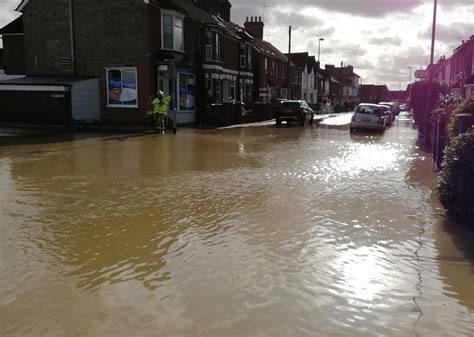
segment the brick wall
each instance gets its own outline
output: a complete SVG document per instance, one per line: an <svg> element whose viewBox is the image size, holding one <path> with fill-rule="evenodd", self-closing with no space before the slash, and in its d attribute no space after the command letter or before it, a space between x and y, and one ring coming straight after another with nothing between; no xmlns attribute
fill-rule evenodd
<svg viewBox="0 0 474 337"><path fill-rule="evenodd" d="M71 45L69 21L69 0L55 0L57 1L45 3L41 1L29 1L23 12L23 22L24 32L26 73L29 75L72 75L72 65L61 61L63 59L71 59Z"/></svg>
<svg viewBox="0 0 474 337"><path fill-rule="evenodd" d="M146 38L145 33L145 19L146 7L142 1L130 0L103 0L99 1L91 0L75 0L74 5L74 32L76 64L76 75L98 77L101 89L100 98L103 121L114 121L118 122L135 121L140 122L146 119L146 109L142 107L147 95L147 89L144 85L145 74L143 69L146 68L145 55ZM133 108L107 108L107 98L106 67L137 67L137 77L139 109Z"/></svg>
<svg viewBox="0 0 474 337"><path fill-rule="evenodd" d="M4 54L3 58L5 69L5 74L11 75L26 74L25 60L24 35L4 35L3 38L4 50Z"/></svg>

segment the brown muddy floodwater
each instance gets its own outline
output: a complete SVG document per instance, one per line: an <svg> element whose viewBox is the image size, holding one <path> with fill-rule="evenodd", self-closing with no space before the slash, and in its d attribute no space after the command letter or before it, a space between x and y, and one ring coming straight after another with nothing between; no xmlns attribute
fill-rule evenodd
<svg viewBox="0 0 474 337"><path fill-rule="evenodd" d="M416 130L399 124L381 134L350 135L347 128L266 126L217 130L180 130L177 135L140 134L131 136L82 134L65 137L0 137L0 336L135 336L463 336L474 336L474 232L448 224L434 194L434 171L430 156L416 147Z"/></svg>

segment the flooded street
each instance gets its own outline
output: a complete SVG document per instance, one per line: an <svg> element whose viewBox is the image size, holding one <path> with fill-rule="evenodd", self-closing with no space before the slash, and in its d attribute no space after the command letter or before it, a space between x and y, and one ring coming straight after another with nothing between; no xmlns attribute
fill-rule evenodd
<svg viewBox="0 0 474 337"><path fill-rule="evenodd" d="M380 134L350 134L346 125L276 128L272 125L218 130L181 130L175 135L138 134L129 136L82 134L61 137L29 136L0 137L0 336L394 336L472 336L474 332L474 232L449 224L434 193L435 175L431 157L416 147L417 131L403 123Z"/></svg>

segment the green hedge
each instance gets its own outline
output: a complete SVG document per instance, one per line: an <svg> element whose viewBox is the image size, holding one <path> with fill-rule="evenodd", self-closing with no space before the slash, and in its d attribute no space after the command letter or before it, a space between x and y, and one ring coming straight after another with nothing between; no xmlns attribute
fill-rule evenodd
<svg viewBox="0 0 474 337"><path fill-rule="evenodd" d="M448 215L456 221L462 223L468 223L474 225L474 132L468 132L452 138L445 150L445 156L441 165L441 169L438 175L438 191L441 202L445 208Z"/></svg>

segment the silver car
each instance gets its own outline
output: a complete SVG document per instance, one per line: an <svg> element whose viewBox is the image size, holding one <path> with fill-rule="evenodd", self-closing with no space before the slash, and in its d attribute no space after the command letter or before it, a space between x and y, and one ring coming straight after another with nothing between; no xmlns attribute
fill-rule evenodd
<svg viewBox="0 0 474 337"><path fill-rule="evenodd" d="M352 118L350 125L350 131L353 132L357 130L363 129L368 130L375 130L383 132L386 127L386 117L383 111L380 106L376 104L366 103L362 103L358 105Z"/></svg>

